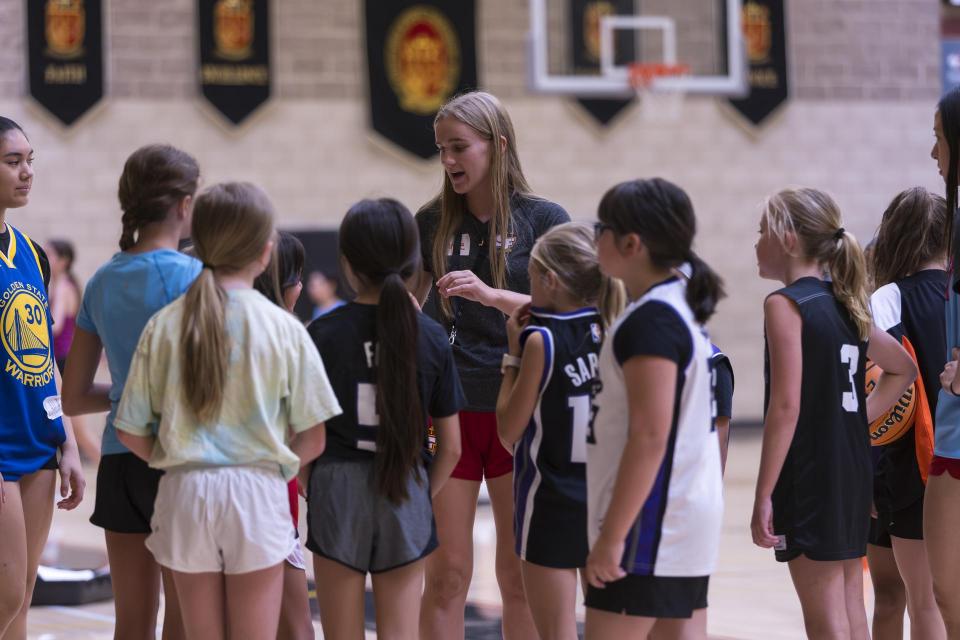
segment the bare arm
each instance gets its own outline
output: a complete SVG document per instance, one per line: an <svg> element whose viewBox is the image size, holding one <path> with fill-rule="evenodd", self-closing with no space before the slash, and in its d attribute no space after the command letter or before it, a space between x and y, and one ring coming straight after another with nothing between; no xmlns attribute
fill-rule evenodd
<svg viewBox="0 0 960 640"><path fill-rule="evenodd" d="M874 389L867 398L866 405L867 420L871 422L895 405L903 393L918 376L918 370L912 358L899 342L885 331L873 325L871 329L867 353L868 357L883 370Z"/></svg>
<svg viewBox="0 0 960 640"><path fill-rule="evenodd" d="M764 305L765 322L770 356L770 396L764 427L760 466L756 488L754 512L751 526L754 542L761 547L772 547L778 542L773 533L771 496L783 466L796 429L799 416L802 378L802 322L799 311L791 301L782 295L770 295Z"/></svg>
<svg viewBox="0 0 960 640"><path fill-rule="evenodd" d="M599 538L592 549L587 562L586 577L593 586L602 588L604 583L619 579L625 574L620 566L625 540L652 488L666 451L673 414L673 400L676 390L677 364L671 360L656 356L635 356L623 364L624 384L628 392L628 438L621 457L610 504L605 516Z"/></svg>
<svg viewBox="0 0 960 640"><path fill-rule="evenodd" d="M77 326L74 336L66 367L62 392L63 409L66 414L71 416L110 411L109 385L98 384L94 382L102 351L102 344L98 336Z"/></svg>
<svg viewBox="0 0 960 640"><path fill-rule="evenodd" d="M730 417L718 416L716 422L721 458L721 468L724 472L728 453L730 426Z"/></svg>
<svg viewBox="0 0 960 640"><path fill-rule="evenodd" d="M445 297L460 297L480 303L486 306L496 308L505 314L511 314L518 308L530 302L530 296L512 291L490 287L470 270L448 272L436 281L438 292Z"/></svg>
<svg viewBox="0 0 960 640"><path fill-rule="evenodd" d="M119 441L133 453L144 461L149 462L156 439L155 436L139 436L117 429L116 433Z"/></svg>
<svg viewBox="0 0 960 640"><path fill-rule="evenodd" d="M62 420L66 438L60 449L61 458L58 465L60 478L60 494L62 499L57 503L58 509L71 510L78 506L82 500L85 490L85 479L80 461L78 448L72 423L68 420ZM56 386L62 386L58 369L54 366L54 377Z"/></svg>
<svg viewBox="0 0 960 640"><path fill-rule="evenodd" d="M525 305L513 310L506 327L509 354L515 357L522 356L519 370L513 367L506 368L499 392L496 407L498 435L505 448L512 450L513 445L521 438L535 409L540 389L540 382L545 361L545 349L542 335L538 332L531 333L521 353L520 334L529 319L529 307Z"/></svg>
<svg viewBox="0 0 960 640"><path fill-rule="evenodd" d="M435 497L445 484L460 458L462 450L460 434L459 416L455 414L451 416L440 418L433 417L432 421L436 432L438 449L430 468L430 481L431 497Z"/></svg>
<svg viewBox="0 0 960 640"><path fill-rule="evenodd" d="M325 448L326 438L326 431L324 423L319 423L306 430L298 433L290 440L290 448L300 459L300 464L301 468L306 467L313 463L323 452Z"/></svg>

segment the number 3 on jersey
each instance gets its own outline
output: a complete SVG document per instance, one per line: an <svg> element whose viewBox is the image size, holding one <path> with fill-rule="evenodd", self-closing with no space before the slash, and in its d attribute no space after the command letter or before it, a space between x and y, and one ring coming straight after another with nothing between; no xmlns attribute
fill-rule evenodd
<svg viewBox="0 0 960 640"><path fill-rule="evenodd" d="M840 359L841 363L847 365L848 375L850 390L842 392L842 406L845 411L855 413L859 410L859 405L856 387L854 377L857 371L859 360L859 347L854 345L844 344L840 350Z"/></svg>

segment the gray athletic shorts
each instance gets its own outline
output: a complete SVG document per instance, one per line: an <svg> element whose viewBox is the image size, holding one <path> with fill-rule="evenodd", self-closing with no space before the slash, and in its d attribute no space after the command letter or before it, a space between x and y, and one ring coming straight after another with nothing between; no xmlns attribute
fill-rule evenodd
<svg viewBox="0 0 960 640"><path fill-rule="evenodd" d="M314 464L309 483L307 548L314 553L360 572L378 573L391 570L421 559L433 551L438 545L426 470L420 465L414 471L421 480L419 485L412 473L408 481L409 499L398 506L378 494L373 481L373 460L352 461L331 459L321 460Z"/></svg>

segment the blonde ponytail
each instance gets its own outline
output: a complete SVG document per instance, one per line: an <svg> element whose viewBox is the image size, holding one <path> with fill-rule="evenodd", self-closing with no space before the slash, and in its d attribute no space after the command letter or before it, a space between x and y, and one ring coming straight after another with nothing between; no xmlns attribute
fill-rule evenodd
<svg viewBox="0 0 960 640"><path fill-rule="evenodd" d="M212 269L205 267L185 295L181 334L184 391L189 405L202 423L214 420L219 413L222 403L222 395L226 380L229 346L225 329L226 293L216 282Z"/></svg>
<svg viewBox="0 0 960 640"><path fill-rule="evenodd" d="M832 280L835 297L845 307L857 329L860 339L867 340L873 322L869 307L868 278L864 254L854 236L843 228L840 210L835 201L825 192L809 188L785 189L769 198L763 203L763 215L772 234L783 244L788 233L794 234L806 257L816 261L828 269Z"/></svg>
<svg viewBox="0 0 960 640"><path fill-rule="evenodd" d="M572 297L582 303L597 306L606 326L610 326L623 309L626 299L625 289L621 281L606 276L600 271L597 255L593 229L584 223L570 222L554 226L538 239L531 252L531 259L540 267L555 274L560 283Z"/></svg>
<svg viewBox="0 0 960 640"><path fill-rule="evenodd" d="M244 269L261 257L273 235L273 208L265 193L250 183L225 183L214 186L197 198L192 219L192 234L196 255L204 264L202 271L185 295L181 332L183 388L188 404L201 422L208 423L216 419L221 410L231 347L225 324L227 296L214 277L214 271L226 274Z"/></svg>

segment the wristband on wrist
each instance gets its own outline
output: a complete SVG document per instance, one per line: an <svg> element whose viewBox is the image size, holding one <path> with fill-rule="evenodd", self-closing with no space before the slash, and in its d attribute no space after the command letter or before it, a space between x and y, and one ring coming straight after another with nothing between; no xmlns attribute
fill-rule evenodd
<svg viewBox="0 0 960 640"><path fill-rule="evenodd" d="M501 365L501 374L505 374L507 368L514 368L519 369L521 364L521 358L516 356L510 355L509 353L505 353L502 358Z"/></svg>

